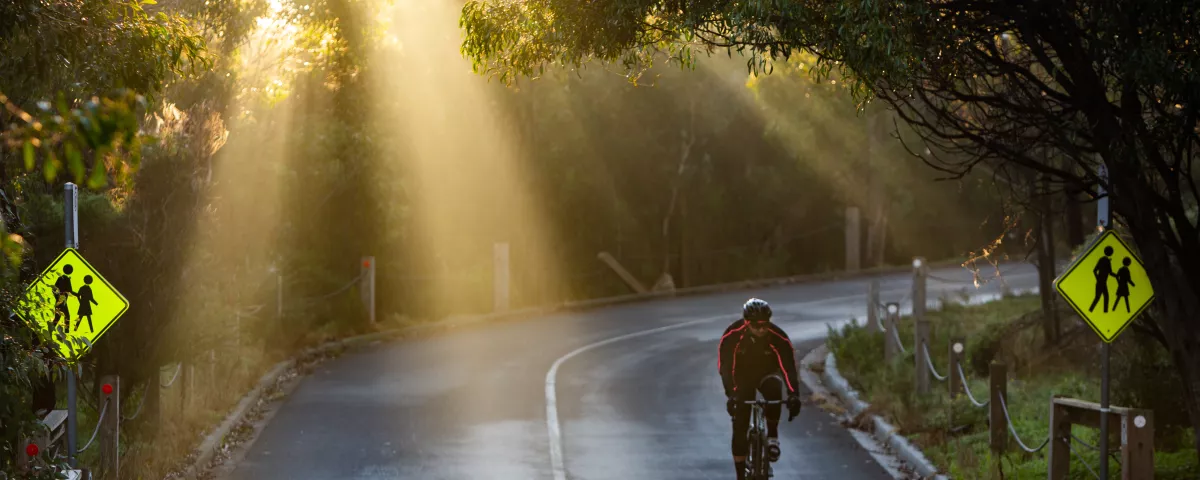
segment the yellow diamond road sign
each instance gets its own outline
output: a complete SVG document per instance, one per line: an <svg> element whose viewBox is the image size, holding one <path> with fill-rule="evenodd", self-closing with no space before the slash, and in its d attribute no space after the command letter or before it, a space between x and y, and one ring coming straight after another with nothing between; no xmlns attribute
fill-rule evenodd
<svg viewBox="0 0 1200 480"><path fill-rule="evenodd" d="M1055 281L1055 288L1105 342L1111 343L1154 299L1154 291L1141 261L1113 230L1107 231Z"/></svg>
<svg viewBox="0 0 1200 480"><path fill-rule="evenodd" d="M18 312L35 329L51 340L62 355L69 359L79 359L109 329L129 307L128 301L110 284L73 248L66 248L28 289L19 304Z"/></svg>

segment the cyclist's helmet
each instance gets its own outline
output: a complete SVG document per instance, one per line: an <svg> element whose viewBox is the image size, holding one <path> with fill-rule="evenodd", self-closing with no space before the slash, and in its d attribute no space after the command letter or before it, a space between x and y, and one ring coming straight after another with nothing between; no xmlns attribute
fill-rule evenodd
<svg viewBox="0 0 1200 480"><path fill-rule="evenodd" d="M750 322L764 322L769 321L772 315L772 310L766 301L756 298L750 298L743 306L743 319Z"/></svg>

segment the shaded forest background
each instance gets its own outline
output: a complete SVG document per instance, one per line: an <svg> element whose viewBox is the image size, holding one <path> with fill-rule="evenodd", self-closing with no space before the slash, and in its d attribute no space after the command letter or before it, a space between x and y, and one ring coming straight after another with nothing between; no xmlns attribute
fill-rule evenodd
<svg viewBox="0 0 1200 480"><path fill-rule="evenodd" d="M7 97L0 118L6 141L0 151L5 233L4 293L8 302L62 250L62 187L68 180L87 186L80 200L81 252L133 305L97 345L84 367L91 373L119 373L131 391L157 374L158 366L222 352L248 371L322 338L367 328L356 288L322 299L359 275L362 256L377 257L379 317L390 323L491 311L493 242L511 243L513 308L630 292L595 256L609 251L648 286L668 271L679 287L837 270L845 266L845 207L861 207L864 266L905 263L916 254L935 260L965 256L1003 239L1003 252L1023 256L1029 251L1021 209L1002 203L1002 188L986 171L943 182L893 138L890 115L874 108L860 115L843 86L794 74L751 77L738 56L703 59L697 73L659 65L637 84L598 65L581 71L553 72L510 88L474 75L458 53L457 6L418 6L348 0L241 0L237 2L81 0L44 5L38 0L18 0L0 5L0 92ZM23 376L5 379L7 416L25 411L47 370L23 363ZM282 272L283 317L276 317L277 272ZM5 332L17 335L21 325L6 322Z"/></svg>

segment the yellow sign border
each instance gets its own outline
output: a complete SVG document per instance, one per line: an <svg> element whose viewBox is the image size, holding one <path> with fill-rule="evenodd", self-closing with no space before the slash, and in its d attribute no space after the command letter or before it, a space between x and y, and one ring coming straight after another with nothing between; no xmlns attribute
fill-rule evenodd
<svg viewBox="0 0 1200 480"><path fill-rule="evenodd" d="M1111 343L1117 339L1153 302L1156 296L1152 287L1151 295L1124 325L1123 325L1112 335L1111 339L1107 339L1093 323L1089 321L1086 312L1079 306L1062 290L1061 282L1070 276L1091 253L1097 247L1109 238L1113 238L1135 258L1143 271L1147 270L1145 264L1133 249L1113 230L1106 230L1103 234L1091 243L1086 251L1077 258L1066 271L1054 281L1055 290L1066 300L1092 330L1106 343Z"/></svg>
<svg viewBox="0 0 1200 480"><path fill-rule="evenodd" d="M67 247L36 277L35 283L43 280L68 253L73 253L89 269L96 274L97 278L116 296L124 302L124 306L113 318L94 338L98 340L127 312L131 304L95 267L91 265L78 249ZM94 345L94 341L89 341L82 347L83 351L67 359L78 359L89 353ZM40 334L44 332L39 328L34 328L40 326L39 322L27 318L19 313L18 315L32 328ZM35 285L31 284L26 290L25 296L29 295ZM50 334L50 341L56 344L61 343ZM75 352L74 345L67 344L67 350ZM93 344L89 347L87 343Z"/></svg>

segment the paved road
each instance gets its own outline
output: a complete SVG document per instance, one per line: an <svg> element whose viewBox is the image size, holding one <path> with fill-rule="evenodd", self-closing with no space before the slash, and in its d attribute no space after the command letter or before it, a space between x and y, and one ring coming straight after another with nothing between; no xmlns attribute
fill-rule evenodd
<svg viewBox="0 0 1200 480"><path fill-rule="evenodd" d="M552 450L561 451L561 480L644 479L733 479L729 448L730 426L716 369L716 343L723 328L738 316L740 303L752 294L772 302L778 323L791 334L801 357L826 335L826 323L864 317L866 280L846 280L617 306L588 312L554 315L531 320L470 327L424 339L379 344L326 363L297 387L231 474L231 480L270 479L309 480L364 479L466 479L511 480L557 479ZM780 424L783 455L774 468L778 479L885 479L891 476L829 415L809 405L794 422ZM910 290L908 274L882 276L883 301L901 301ZM1037 286L1033 266L1006 266L1005 277L1013 287L1024 290ZM929 297L965 286L930 280ZM932 272L939 277L967 281L971 276L960 268ZM549 434L548 418L557 417L560 436ZM971 292L998 292L995 283ZM548 396L553 396L556 412L548 412Z"/></svg>

